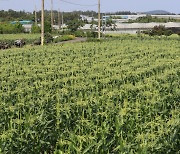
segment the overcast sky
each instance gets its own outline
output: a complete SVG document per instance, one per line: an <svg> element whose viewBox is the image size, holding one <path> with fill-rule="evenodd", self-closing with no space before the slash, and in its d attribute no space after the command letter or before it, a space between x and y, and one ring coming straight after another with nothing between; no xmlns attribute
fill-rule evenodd
<svg viewBox="0 0 180 154"><path fill-rule="evenodd" d="M102 12L107 12L124 11L141 12L155 10L164 10L175 13L180 13L180 0L101 0L102 7L101 8ZM37 10L40 10L41 2L41 0L0 0L0 10L6 10L10 9L17 10L33 11L36 4ZM97 0L53 0L54 2L54 9L56 9L60 8L61 11L65 11L84 10L97 10L97 6L84 6L74 5L63 2L64 1L65 1L78 4L86 5L90 5L97 4ZM46 9L50 9L50 0L45 0L45 7Z"/></svg>

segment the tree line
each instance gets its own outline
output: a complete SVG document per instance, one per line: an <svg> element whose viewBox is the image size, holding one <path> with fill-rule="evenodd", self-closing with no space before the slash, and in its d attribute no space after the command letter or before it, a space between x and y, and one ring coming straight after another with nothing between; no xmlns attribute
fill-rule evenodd
<svg viewBox="0 0 180 154"><path fill-rule="evenodd" d="M128 23L145 23L156 22L160 23L175 22L180 22L180 19L166 18L162 18L152 17L151 15L147 15L147 16L137 18L136 20L129 20Z"/></svg>
<svg viewBox="0 0 180 154"><path fill-rule="evenodd" d="M18 20L30 20L34 21L35 19L34 12L19 11L15 11L11 9L7 10L9 11L1 10L0 13L0 22L4 22ZM61 17L63 13L63 17L64 23L65 23L73 19L78 18L82 15L88 16L96 18L98 17L98 13L94 11L74 11L72 12L61 12ZM116 12L109 12L106 14L126 15L136 14L129 11L120 11ZM45 10L45 14L46 20L50 21L51 15L50 16L51 12L50 10ZM57 23L58 23L58 11L56 10L53 11L54 17L54 22ZM37 13L38 22L40 22L41 18L41 13L40 9ZM106 13L102 13L102 15L104 14Z"/></svg>

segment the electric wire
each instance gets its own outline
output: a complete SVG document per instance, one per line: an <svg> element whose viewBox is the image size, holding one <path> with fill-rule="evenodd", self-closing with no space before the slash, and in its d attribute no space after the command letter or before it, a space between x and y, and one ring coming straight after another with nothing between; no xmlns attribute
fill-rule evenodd
<svg viewBox="0 0 180 154"><path fill-rule="evenodd" d="M82 6L90 7L93 6L97 6L99 4L94 4L88 5L75 3L64 0L58 0L63 2L66 3L73 5Z"/></svg>

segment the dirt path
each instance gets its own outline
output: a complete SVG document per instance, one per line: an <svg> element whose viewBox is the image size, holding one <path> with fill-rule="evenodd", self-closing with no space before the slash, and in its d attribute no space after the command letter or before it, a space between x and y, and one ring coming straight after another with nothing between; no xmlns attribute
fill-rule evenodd
<svg viewBox="0 0 180 154"><path fill-rule="evenodd" d="M71 43L81 42L85 42L87 39L88 38L84 38L78 37L73 40L71 40L60 42L56 43L58 44Z"/></svg>

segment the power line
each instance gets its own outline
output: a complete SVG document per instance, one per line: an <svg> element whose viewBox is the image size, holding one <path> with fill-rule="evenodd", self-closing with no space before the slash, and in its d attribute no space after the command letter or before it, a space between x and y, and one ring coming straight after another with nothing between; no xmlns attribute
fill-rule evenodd
<svg viewBox="0 0 180 154"><path fill-rule="evenodd" d="M95 4L87 5L75 3L64 0L59 0L65 3L71 4L71 5L84 6L90 6L88 7L93 6L97 6L99 4Z"/></svg>

